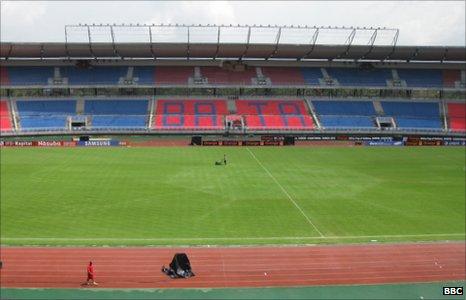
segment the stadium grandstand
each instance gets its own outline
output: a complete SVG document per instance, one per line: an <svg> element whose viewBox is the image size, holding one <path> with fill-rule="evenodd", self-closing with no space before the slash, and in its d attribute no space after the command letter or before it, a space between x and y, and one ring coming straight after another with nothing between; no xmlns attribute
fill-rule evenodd
<svg viewBox="0 0 466 300"><path fill-rule="evenodd" d="M390 134L406 132L421 134L463 135L466 129L464 120L466 80L464 47L414 46L396 46L399 30L382 28L352 28L345 43L333 45L319 44L317 38L321 27L303 27L298 29L315 30L310 44L295 44L280 42L285 31L294 27L276 27L277 34L273 43L252 42L251 31L260 27L237 25L238 29L246 29L248 34L245 42L221 43L221 31L228 27L205 25L141 25L142 28L188 29L187 42L156 42L150 33L150 43L117 43L114 38L112 25L67 25L65 29L65 43L1 43L1 131L3 136L36 134L111 133L129 132L149 134L178 133L192 134L200 132L242 134L291 132L296 135L359 132L375 134ZM217 40L201 43L189 39L189 30L218 29ZM92 29L110 28L112 40L108 42L93 42ZM89 29L87 42L70 42L70 30ZM353 40L359 31L373 32L367 44L354 44ZM375 43L377 34L393 34L389 44L381 45Z"/></svg>

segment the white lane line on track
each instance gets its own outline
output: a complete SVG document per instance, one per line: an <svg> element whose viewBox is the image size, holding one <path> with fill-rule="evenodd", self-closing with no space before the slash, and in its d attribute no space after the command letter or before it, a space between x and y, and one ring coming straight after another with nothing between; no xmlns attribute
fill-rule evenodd
<svg viewBox="0 0 466 300"><path fill-rule="evenodd" d="M247 147L248 148L246 148L251 155L254 159L262 168L277 185L287 197L294 205L300 212L305 218L310 225L319 233L320 237L325 237L322 233L315 225L311 220L304 212L301 208L294 200L291 196L278 181L270 172L258 159L252 151Z"/></svg>
<svg viewBox="0 0 466 300"><path fill-rule="evenodd" d="M420 237L431 237L454 236L465 236L465 233L442 233L438 234L417 234L395 235L372 235L350 236L343 236L299 237L224 237L182 238L114 238L106 237L84 238L49 237L1 237L0 240L6 240L19 241L23 240L40 241L44 240L57 241L187 241L222 240L298 240L302 239L307 240L344 239L373 238L387 238Z"/></svg>

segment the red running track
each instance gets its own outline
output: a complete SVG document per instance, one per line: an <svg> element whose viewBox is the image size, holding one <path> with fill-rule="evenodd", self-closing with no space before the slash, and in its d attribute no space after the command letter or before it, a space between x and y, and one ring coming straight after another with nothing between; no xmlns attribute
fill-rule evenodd
<svg viewBox="0 0 466 300"><path fill-rule="evenodd" d="M85 279L88 260L94 261L97 282L101 288L154 288L185 287L197 288L230 287L301 286L339 284L372 284L414 282L424 282L465 279L465 242L446 243L356 245L334 246L270 247L204 248L79 248L5 247L1 249L2 265L0 287L78 288ZM195 277L188 279L171 279L161 272L162 265L168 265L175 252L186 252L190 258Z"/></svg>

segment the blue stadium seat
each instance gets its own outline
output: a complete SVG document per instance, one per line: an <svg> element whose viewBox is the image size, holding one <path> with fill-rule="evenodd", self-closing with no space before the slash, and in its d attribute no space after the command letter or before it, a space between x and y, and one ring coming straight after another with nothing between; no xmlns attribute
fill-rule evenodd
<svg viewBox="0 0 466 300"><path fill-rule="evenodd" d="M319 85L319 79L324 77L323 76L320 68L301 68L301 72L303 76L305 83L311 85Z"/></svg>
<svg viewBox="0 0 466 300"><path fill-rule="evenodd" d="M322 125L327 128L373 128L375 125L372 118L368 116L347 116L337 115L339 116L331 115L321 115L320 120Z"/></svg>
<svg viewBox="0 0 466 300"><path fill-rule="evenodd" d="M7 69L9 80L11 85L48 85L48 79L53 77L53 67L8 67Z"/></svg>
<svg viewBox="0 0 466 300"><path fill-rule="evenodd" d="M66 121L68 116L76 115L76 100L32 100L26 101L18 100L16 103L20 120L21 129L33 128L31 129L62 129L66 127Z"/></svg>
<svg viewBox="0 0 466 300"><path fill-rule="evenodd" d="M331 77L337 79L340 85L345 86L377 86L382 87L387 86L387 80L392 78L391 70L387 69L380 69L364 70L353 68L327 68L326 70Z"/></svg>
<svg viewBox="0 0 466 300"><path fill-rule="evenodd" d="M440 118L439 103L435 102L405 102L383 101L381 103L386 116L390 116L394 117L398 127L401 128L424 129L442 129L442 124Z"/></svg>
<svg viewBox="0 0 466 300"><path fill-rule="evenodd" d="M150 67L134 67L133 77L138 79L137 84L146 85L153 85L154 83L154 77L155 69L156 68L148 66Z"/></svg>
<svg viewBox="0 0 466 300"><path fill-rule="evenodd" d="M26 131L29 129L40 130L65 129L67 117L65 116L25 116L20 118L20 121L22 130Z"/></svg>
<svg viewBox="0 0 466 300"><path fill-rule="evenodd" d="M94 115L92 118L92 127L95 128L116 127L135 128L145 128L146 126L147 116L121 116L123 115L116 116L104 116Z"/></svg>
<svg viewBox="0 0 466 300"><path fill-rule="evenodd" d="M92 128L107 127L122 127L133 128L146 127L148 104L148 100L86 100L84 111L86 115L92 115Z"/></svg>
<svg viewBox="0 0 466 300"><path fill-rule="evenodd" d="M399 128L403 128L422 129L426 128L427 129L441 129L442 126L439 118L435 119L426 118L426 119L417 118L401 117L395 117L395 120Z"/></svg>
<svg viewBox="0 0 466 300"><path fill-rule="evenodd" d="M435 118L439 118L439 103L435 102L411 102L381 101L381 104L386 115L398 116L425 117Z"/></svg>
<svg viewBox="0 0 466 300"><path fill-rule="evenodd" d="M376 114L372 101L344 101L346 100L338 101L321 101L311 100L315 108L317 113L321 115L344 115L367 116L372 116Z"/></svg>
<svg viewBox="0 0 466 300"><path fill-rule="evenodd" d="M376 114L372 101L313 101L312 102L316 112L319 115L322 126L329 128L371 128L375 127L375 123L373 122L373 118Z"/></svg>
<svg viewBox="0 0 466 300"><path fill-rule="evenodd" d="M398 74L401 80L406 80L407 86L412 87L442 87L443 83L443 79L442 70L426 69L397 69Z"/></svg>

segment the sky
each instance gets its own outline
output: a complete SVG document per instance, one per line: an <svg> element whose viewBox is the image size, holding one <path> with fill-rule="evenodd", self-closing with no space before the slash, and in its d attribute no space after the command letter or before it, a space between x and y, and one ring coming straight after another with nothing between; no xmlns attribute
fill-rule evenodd
<svg viewBox="0 0 466 300"><path fill-rule="evenodd" d="M425 46L432 45L465 46L465 1L283 1L16 1L0 0L0 41L5 42L65 42L64 26L83 23L150 24L170 23L189 24L241 24L331 26L348 26L396 28L400 30L398 45L410 45ZM146 29L126 31L119 29L115 34L117 41L144 41L149 38ZM313 31L289 31L282 33L281 42L310 43ZM317 43L344 43L349 31L342 30L335 32L321 32ZM216 41L216 32L207 30L190 32L192 41ZM160 41L167 41L174 36L182 40L186 38L184 32L172 31L164 29L154 33ZM245 39L246 33L239 29L224 29L221 41ZM253 39L258 42L275 39L275 30L253 32ZM110 41L110 31L105 29L92 31L93 41ZM85 32L77 30L70 30L69 42L81 42L85 37ZM389 44L392 40L393 32L387 31L379 34L376 44ZM360 31L355 38L355 44L366 44L372 32Z"/></svg>

